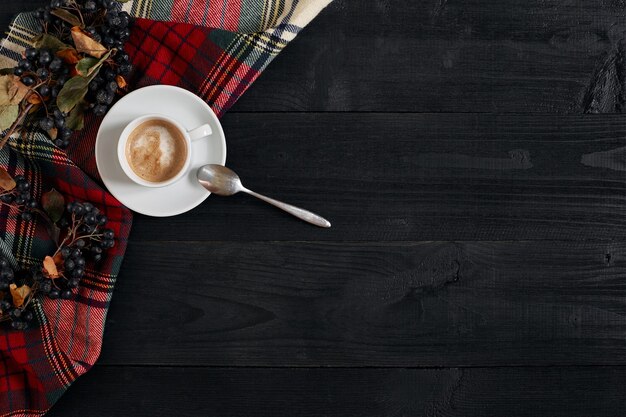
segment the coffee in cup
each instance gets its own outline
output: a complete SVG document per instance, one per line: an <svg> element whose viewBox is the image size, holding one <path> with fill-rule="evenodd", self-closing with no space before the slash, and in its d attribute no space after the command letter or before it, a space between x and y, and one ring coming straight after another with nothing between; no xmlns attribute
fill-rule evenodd
<svg viewBox="0 0 626 417"><path fill-rule="evenodd" d="M132 171L139 177L149 182L160 183L168 180L174 177L184 168L188 151L184 135L178 128L168 121L161 119L146 120L135 128L130 134L127 141L125 156Z"/></svg>

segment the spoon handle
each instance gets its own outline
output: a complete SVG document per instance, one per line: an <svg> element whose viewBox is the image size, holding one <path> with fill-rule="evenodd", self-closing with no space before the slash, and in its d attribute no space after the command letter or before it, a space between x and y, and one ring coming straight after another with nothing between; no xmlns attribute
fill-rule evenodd
<svg viewBox="0 0 626 417"><path fill-rule="evenodd" d="M268 203L287 212L300 219L317 226L327 228L331 227L331 223L322 217L309 211L297 207L268 197L244 188L242 191Z"/></svg>

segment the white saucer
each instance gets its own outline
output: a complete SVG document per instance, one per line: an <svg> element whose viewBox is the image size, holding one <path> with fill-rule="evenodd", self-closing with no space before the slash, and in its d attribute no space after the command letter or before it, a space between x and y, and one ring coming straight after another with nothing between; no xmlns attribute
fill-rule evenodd
<svg viewBox="0 0 626 417"><path fill-rule="evenodd" d="M204 201L210 194L196 181L196 170L206 164L217 164L224 165L226 160L226 145L224 133L218 118L207 104L194 94L178 87L162 85L156 85L139 89L125 96L109 110L101 125L96 139L95 152L97 167L103 182L112 195L131 210L146 215L158 217L174 216L191 210ZM194 141L192 145L192 161L188 174L177 182L165 187L155 188L143 187L130 180L123 171L117 158L117 144L124 127L135 118L148 113L156 113L168 115L190 130L208 122L213 131L212 136Z"/></svg>

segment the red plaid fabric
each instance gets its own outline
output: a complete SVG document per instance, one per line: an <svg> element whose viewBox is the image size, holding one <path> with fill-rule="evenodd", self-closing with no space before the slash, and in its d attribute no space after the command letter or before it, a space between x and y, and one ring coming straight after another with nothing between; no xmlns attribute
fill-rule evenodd
<svg viewBox="0 0 626 417"><path fill-rule="evenodd" d="M27 331L13 331L0 326L0 417L41 416L48 410L76 378L89 370L99 356L106 315L113 289L124 255L132 221L132 214L102 188L96 168L93 151L100 119L91 117L66 152L55 148L47 137L34 131L12 139L0 152L0 164L13 175L24 174L31 183L36 198L53 187L63 193L67 201L78 200L90 201L109 217L109 225L116 233L117 243L97 270L87 269L85 277L75 300L42 300L35 302L37 324ZM133 0L120 7L137 17L127 48L135 68L128 81L132 89L154 84L176 85L194 92L207 101L220 117L241 96L269 63L330 0ZM42 221L22 222L13 210L0 205L0 251L16 265L29 266L55 250ZM38 30L36 21L27 13L15 18L8 36L0 43L0 68L11 67Z"/></svg>

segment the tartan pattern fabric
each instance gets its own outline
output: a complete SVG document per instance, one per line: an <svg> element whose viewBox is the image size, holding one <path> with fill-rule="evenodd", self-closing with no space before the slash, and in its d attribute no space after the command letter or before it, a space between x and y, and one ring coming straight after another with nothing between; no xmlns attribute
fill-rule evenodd
<svg viewBox="0 0 626 417"><path fill-rule="evenodd" d="M63 151L56 148L46 136L36 131L29 131L14 135L0 153L0 163L12 175L24 175L31 183L35 199L53 187L65 195L66 201L79 200L90 201L109 217L109 225L116 233L116 244L96 270L88 269L74 300L39 300L35 302L36 322L28 331L13 331L0 326L0 417L41 416L49 409L77 377L88 371L99 357L106 314L125 251L132 222L132 214L101 187L94 159L95 138L101 119L88 116L85 129L75 134L69 149ZM331 0L133 0L119 6L137 18L126 47L135 68L128 79L131 89L154 84L176 85L194 92L206 101L220 117L234 104L271 61ZM0 251L15 267L33 265L55 250L42 221L23 222L14 210L2 205L0 209ZM15 17L7 36L0 44L0 68L12 67L38 30L37 23L29 12Z"/></svg>

